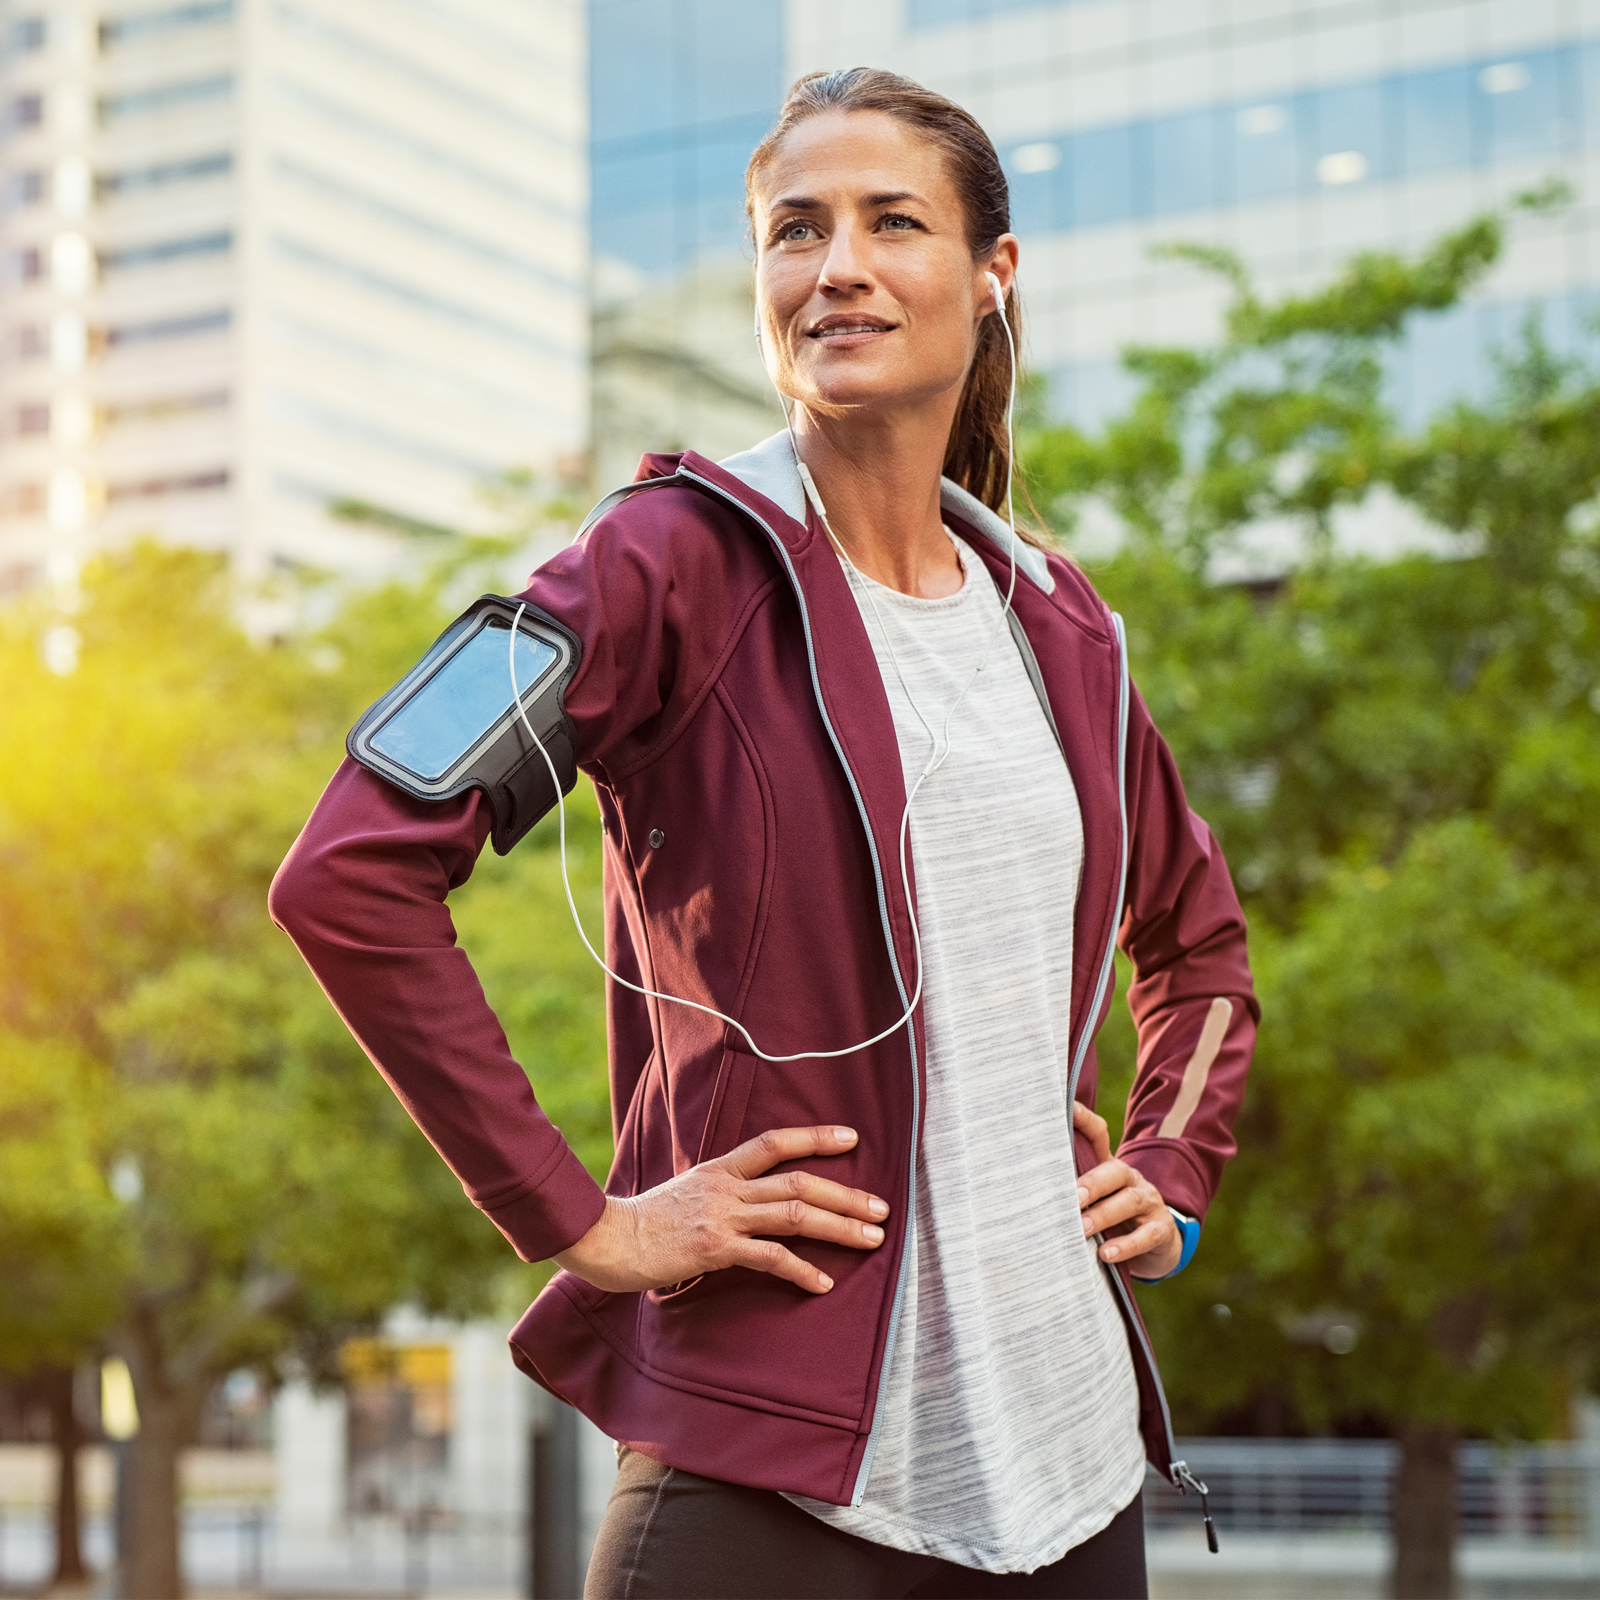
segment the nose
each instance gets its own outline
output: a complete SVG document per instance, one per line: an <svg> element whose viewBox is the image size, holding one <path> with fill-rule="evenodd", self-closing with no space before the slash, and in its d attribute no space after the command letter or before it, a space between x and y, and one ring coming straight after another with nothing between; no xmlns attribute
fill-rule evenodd
<svg viewBox="0 0 1600 1600"><path fill-rule="evenodd" d="M854 291L869 291L875 286L866 265L858 231L847 224L836 229L831 240L818 277L818 289L827 296Z"/></svg>

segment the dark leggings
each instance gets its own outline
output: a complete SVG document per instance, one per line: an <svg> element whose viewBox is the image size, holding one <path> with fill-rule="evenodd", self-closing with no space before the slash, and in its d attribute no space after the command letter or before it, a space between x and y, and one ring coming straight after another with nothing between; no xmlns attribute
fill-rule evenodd
<svg viewBox="0 0 1600 1600"><path fill-rule="evenodd" d="M1142 1507L1139 1495L1102 1530L1055 1563L1030 1573L995 1574L882 1546L829 1526L771 1491L752 1489L694 1475L624 1448L618 1475L588 1569L584 1600L881 1600L978 1600L1143 1600L1147 1595Z"/></svg>

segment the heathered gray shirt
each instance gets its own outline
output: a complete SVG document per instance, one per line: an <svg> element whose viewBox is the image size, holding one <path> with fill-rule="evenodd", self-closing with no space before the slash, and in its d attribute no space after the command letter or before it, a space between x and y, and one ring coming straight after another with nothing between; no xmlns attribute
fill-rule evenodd
<svg viewBox="0 0 1600 1600"><path fill-rule="evenodd" d="M892 1336L863 1503L847 1509L792 1497L816 1517L878 1543L996 1572L1036 1570L1103 1529L1139 1490L1144 1470L1135 1381L1123 1323L1079 1219L1068 1091L1073 913L1083 856L1082 823L1073 783L1002 617L1001 598L980 559L957 538L967 582L954 597L910 598L848 571L892 706L908 794L927 764L933 744L917 710L942 740L949 708L988 657L950 724L950 756L923 785L911 811L910 834L925 971L927 1108L918 1162L914 1232L900 1319Z"/></svg>

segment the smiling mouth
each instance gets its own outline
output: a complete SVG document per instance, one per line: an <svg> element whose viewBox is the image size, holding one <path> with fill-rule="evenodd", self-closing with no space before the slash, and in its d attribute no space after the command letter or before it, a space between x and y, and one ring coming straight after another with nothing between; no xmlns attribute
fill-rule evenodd
<svg viewBox="0 0 1600 1600"><path fill-rule="evenodd" d="M880 335L893 331L893 325L870 320L826 324L813 329L806 336L815 340L829 340L868 335Z"/></svg>

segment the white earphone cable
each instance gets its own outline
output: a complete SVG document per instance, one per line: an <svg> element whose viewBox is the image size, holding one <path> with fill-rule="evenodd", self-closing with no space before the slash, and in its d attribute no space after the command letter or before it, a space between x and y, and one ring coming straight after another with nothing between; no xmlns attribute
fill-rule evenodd
<svg viewBox="0 0 1600 1600"><path fill-rule="evenodd" d="M932 741L931 758L908 795L899 825L898 848L900 870L916 960L916 984L905 1010L892 1024L869 1038L843 1048L776 1055L762 1051L744 1025L715 1007L636 984L613 971L593 946L583 926L572 889L568 867L564 793L552 757L528 717L517 678L515 643L526 601L518 606L508 641L508 659L513 698L522 725L542 757L550 775L557 802L559 855L563 886L575 928L590 956L614 982L646 998L681 1005L713 1017L738 1031L758 1059L778 1063L810 1059L831 1059L853 1054L887 1038L907 1024L920 1000L923 981L922 943L909 878L908 842L911 807L924 782L944 763L950 752L950 731L955 713L988 663L1015 594L1017 541L1011 485L1014 474L1013 418L1017 375L1016 344L1005 315L1004 293L993 273L987 274L1009 350L1011 383L1006 414L1007 440L1007 512L1011 538L1009 581L1001 614L974 674L949 708L940 738L914 701L872 591L872 583L855 566L835 534L808 468L800 457L785 396L778 392L791 445L806 494L847 569L864 587L906 698Z"/></svg>

